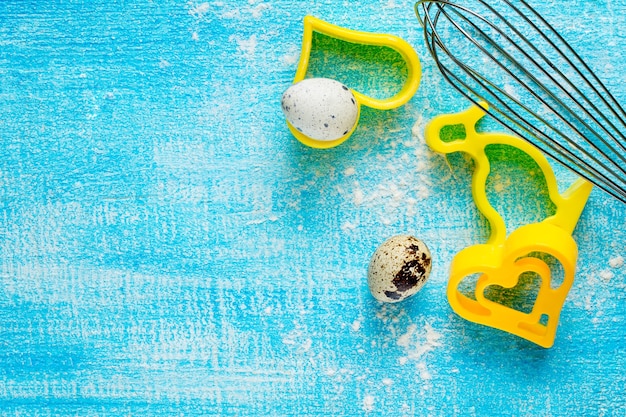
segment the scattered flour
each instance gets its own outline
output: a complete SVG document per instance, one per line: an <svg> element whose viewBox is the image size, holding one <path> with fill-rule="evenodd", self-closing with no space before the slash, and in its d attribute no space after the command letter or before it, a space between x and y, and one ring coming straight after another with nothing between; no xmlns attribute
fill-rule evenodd
<svg viewBox="0 0 626 417"><path fill-rule="evenodd" d="M511 96L515 98L519 98L518 92L516 91L515 87L510 84L506 83L504 87L506 93Z"/></svg>
<svg viewBox="0 0 626 417"><path fill-rule="evenodd" d="M424 140L424 133L427 123L427 121L423 118L424 117L420 114L417 119L412 128L411 132L413 137L418 138Z"/></svg>
<svg viewBox="0 0 626 417"><path fill-rule="evenodd" d="M271 5L267 3L261 3L250 9L251 15L252 13L253 18L257 19L261 18L264 11L270 9L271 9ZM251 1L250 4L254 4Z"/></svg>
<svg viewBox="0 0 626 417"><path fill-rule="evenodd" d="M353 167L349 167L344 170L344 175L346 176L350 176L355 175L356 171L357 170Z"/></svg>
<svg viewBox="0 0 626 417"><path fill-rule="evenodd" d="M258 42L256 34L252 34L249 38L242 38L232 34L228 41L236 41L238 49L246 58L251 58L255 53Z"/></svg>
<svg viewBox="0 0 626 417"><path fill-rule="evenodd" d="M404 348L407 359L414 360L418 359L442 345L439 341L443 335L435 330L430 323L426 322L423 327L421 332L418 332L418 326L414 324L409 325L406 332L397 338L397 345Z"/></svg>
<svg viewBox="0 0 626 417"><path fill-rule="evenodd" d="M365 196L363 190L357 185L356 185L353 191L353 197L352 195L353 203L357 206L361 206L359 205L363 204L364 198Z"/></svg>
<svg viewBox="0 0 626 417"><path fill-rule="evenodd" d="M293 46L292 46L287 54L283 56L281 60L282 60L285 65L291 66L297 63L299 59L300 55L300 51L299 47Z"/></svg>
<svg viewBox="0 0 626 417"><path fill-rule="evenodd" d="M398 358L398 363L402 366L409 364L411 362L415 362L417 372L422 381L428 382L432 379L432 375L427 366L427 355L432 352L438 347L442 346L442 340L443 335L434 328L431 322L425 320L420 323L414 323L411 318L404 309L399 310L394 306L390 307L383 305L377 314L377 318L383 321L391 338L392 343L401 348L402 354ZM428 390L428 384L425 384L423 388Z"/></svg>
<svg viewBox="0 0 626 417"><path fill-rule="evenodd" d="M421 137L424 121L420 115L420 119L415 125L409 138L397 139L401 133L382 131L379 137L387 137L382 145L387 148L382 152L367 157L372 162L371 167L374 172L360 172L369 170L370 165L357 168L350 166L343 169L343 176L351 179L336 187L338 193L346 201L371 216L380 224L389 226L403 219L414 217L419 212L422 201L430 197L432 185L430 177L432 164L432 154Z"/></svg>
<svg viewBox="0 0 626 417"><path fill-rule="evenodd" d="M366 395L363 399L363 410L366 412L370 412L374 410L374 408L375 398L371 395Z"/></svg>
<svg viewBox="0 0 626 417"><path fill-rule="evenodd" d="M420 378L425 381L427 381L431 380L432 376L431 374L428 370L425 363L424 362L420 362L417 364L417 368L419 372Z"/></svg>
<svg viewBox="0 0 626 417"><path fill-rule="evenodd" d="M191 8L189 11L189 14L199 18L203 17L209 10L210 9L210 5L208 2L204 2Z"/></svg>
<svg viewBox="0 0 626 417"><path fill-rule="evenodd" d="M313 340L305 334L303 330L299 328L296 328L283 337L282 340L283 344L293 347L296 350L301 353L309 352L313 345Z"/></svg>
<svg viewBox="0 0 626 417"><path fill-rule="evenodd" d="M609 265L610 267L615 269L620 268L624 266L624 259L623 257L618 255L618 256L615 257L610 259L609 261Z"/></svg>
<svg viewBox="0 0 626 417"><path fill-rule="evenodd" d="M301 351L307 352L311 349L312 345L312 339L310 338L308 338L304 340L304 341L300 346Z"/></svg>
<svg viewBox="0 0 626 417"><path fill-rule="evenodd" d="M412 324L407 328L407 332L400 336L397 340L397 345L404 347L408 347L411 339L415 333L417 329L417 325L413 324Z"/></svg>
<svg viewBox="0 0 626 417"><path fill-rule="evenodd" d="M606 282L610 281L614 276L613 272L612 272L608 270L604 270L600 272L599 275L602 280Z"/></svg>
<svg viewBox="0 0 626 417"><path fill-rule="evenodd" d="M341 230L345 232L346 231L353 230L357 228L358 227L358 223L355 223L347 221L341 225Z"/></svg>
<svg viewBox="0 0 626 417"><path fill-rule="evenodd" d="M381 6L385 9L391 9L401 7L393 0L389 0L386 5Z"/></svg>

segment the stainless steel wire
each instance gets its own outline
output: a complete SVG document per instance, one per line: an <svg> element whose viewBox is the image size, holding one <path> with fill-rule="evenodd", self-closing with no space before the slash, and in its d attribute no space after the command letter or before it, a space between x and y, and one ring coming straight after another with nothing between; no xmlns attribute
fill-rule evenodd
<svg viewBox="0 0 626 417"><path fill-rule="evenodd" d="M524 0L511 1L507 0L420 0L415 5L415 11L423 27L427 46L440 72L452 86L476 104L486 102L489 106L488 113L499 122L540 149L547 155L563 164L622 202L626 204L626 111L585 61L553 26Z"/></svg>

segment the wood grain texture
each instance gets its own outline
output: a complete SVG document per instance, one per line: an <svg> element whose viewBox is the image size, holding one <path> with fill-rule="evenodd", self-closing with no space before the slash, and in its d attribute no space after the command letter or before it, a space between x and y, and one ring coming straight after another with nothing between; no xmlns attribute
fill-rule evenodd
<svg viewBox="0 0 626 417"><path fill-rule="evenodd" d="M95 415L389 415L504 415L519 416L624 415L626 396L626 207L594 190L574 236L580 247L579 272L563 311L555 346L548 351L505 333L466 322L453 313L445 298L448 265L459 249L486 239L488 228L471 203L468 161L460 157L447 162L427 149L421 136L425 124L437 114L463 109L467 105L444 83L427 54L410 1L312 2L290 0L234 2L142 1L6 1L0 2L0 414L8 416ZM280 95L290 85L298 58L303 16L308 13L349 28L395 34L413 44L423 63L423 82L416 96L403 108L385 112L364 109L358 131L343 146L325 151L304 148L288 133L280 108ZM584 54L622 102L626 102L624 85L626 6L625 0L569 1L536 4ZM397 233L412 233L428 244L434 258L431 278L419 295L398 305L378 304L368 292L366 274L369 258L380 242ZM538 204L531 186L521 198L513 180L502 179L498 190L511 221L527 220ZM361 66L332 67L333 74L388 93L395 85L379 79L374 58ZM327 54L316 54L315 68L322 71L333 46ZM572 179L565 169L557 168L560 179Z"/></svg>

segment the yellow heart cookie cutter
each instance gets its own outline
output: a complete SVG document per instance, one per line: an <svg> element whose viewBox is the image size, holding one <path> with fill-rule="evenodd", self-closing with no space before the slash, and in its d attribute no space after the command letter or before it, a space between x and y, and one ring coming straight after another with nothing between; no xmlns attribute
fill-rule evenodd
<svg viewBox="0 0 626 417"><path fill-rule="evenodd" d="M369 107L384 110L392 109L401 106L411 99L419 87L421 76L421 70L419 58L411 45L402 39L394 35L363 32L349 29L334 25L307 14L304 18L304 30L300 58L293 83L301 82L306 76L312 47L313 33L315 32L344 41L358 44L388 47L398 52L406 62L407 68L407 77L402 88L396 95L383 99L379 99L368 96L352 89L351 90L357 102L358 113L357 122L347 134L338 139L330 141L321 141L308 137L294 127L287 121L287 125L294 136L301 142L310 147L322 149L331 148L339 145L349 138L356 129L360 115L360 106L365 105Z"/></svg>
<svg viewBox="0 0 626 417"><path fill-rule="evenodd" d="M538 149L522 139L502 133L478 133L475 128L476 124L485 114L487 104L480 104L483 108L474 106L462 113L440 116L432 120L425 130L425 141L434 151L444 154L455 152L466 152L475 162L472 184L473 198L477 207L489 222L491 232L487 243L468 247L459 252L451 263L447 294L449 302L454 311L465 319L514 334L546 348L553 346L561 310L573 282L578 252L577 246L571 235L585 206L592 187L591 183L579 177L563 194L559 194L557 181L549 162ZM485 151L486 147L495 144L507 145L520 149L532 158L543 172L549 195L556 209L554 214L540 222L524 225L513 231L508 237L504 220L488 201L486 187L487 178L490 172L490 163ZM527 272L535 273L541 280L536 300L531 312L526 313L493 301L485 297L485 290L492 285L510 289L517 285L520 275ZM533 256L536 252L551 255L561 263L564 273L562 283L556 288L551 287L552 272L550 266L540 258ZM465 139L442 141L441 128L460 124L465 128ZM479 275L472 298L460 291L459 286L464 279L475 274Z"/></svg>

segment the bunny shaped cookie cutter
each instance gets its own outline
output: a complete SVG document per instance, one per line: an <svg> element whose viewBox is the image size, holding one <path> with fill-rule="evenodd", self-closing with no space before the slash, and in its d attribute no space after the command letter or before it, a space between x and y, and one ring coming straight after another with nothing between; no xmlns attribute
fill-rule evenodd
<svg viewBox="0 0 626 417"><path fill-rule="evenodd" d="M559 194L557 181L549 162L537 148L520 138L501 133L478 133L475 128L476 123L485 115L486 104L481 104L482 108L475 105L462 113L438 116L426 127L425 136L426 143L437 153L465 152L476 162L471 183L473 198L478 209L488 221L491 231L487 242L465 248L454 257L450 267L450 276L447 288L447 298L453 310L462 317L470 321L509 332L546 348L553 346L561 310L574 279L578 250L572 234L592 189L591 183L579 177L564 193ZM508 145L519 149L532 158L544 174L549 196L556 209L553 215L539 222L521 226L507 235L506 225L502 217L488 201L486 183L490 170L490 163L485 150L487 146L492 144ZM540 278L539 290L531 311L525 312L488 299L484 292L491 286L510 289L515 287L523 273L533 273ZM546 262L535 254L548 254L560 262L563 273L562 282L554 288L551 284L552 270ZM465 130L465 138L447 141L442 140L441 133L442 127L462 124ZM473 294L464 293L459 287L464 279L471 276L478 276Z"/></svg>
<svg viewBox="0 0 626 417"><path fill-rule="evenodd" d="M308 14L304 19L304 27L301 52L293 83L294 84L305 79L309 65L314 32L344 41L357 44L388 47L398 52L406 63L407 71L407 76L401 89L391 97L381 99L372 97L355 90L351 89L356 100L358 109L357 122L346 134L336 140L319 140L310 137L300 131L287 121L288 128L299 141L310 147L322 149L332 148L339 145L348 139L356 129L360 115L360 109L362 105L381 110L388 110L402 106L412 98L419 86L421 78L421 68L419 59L412 46L402 39L394 35L356 31L331 24Z"/></svg>

